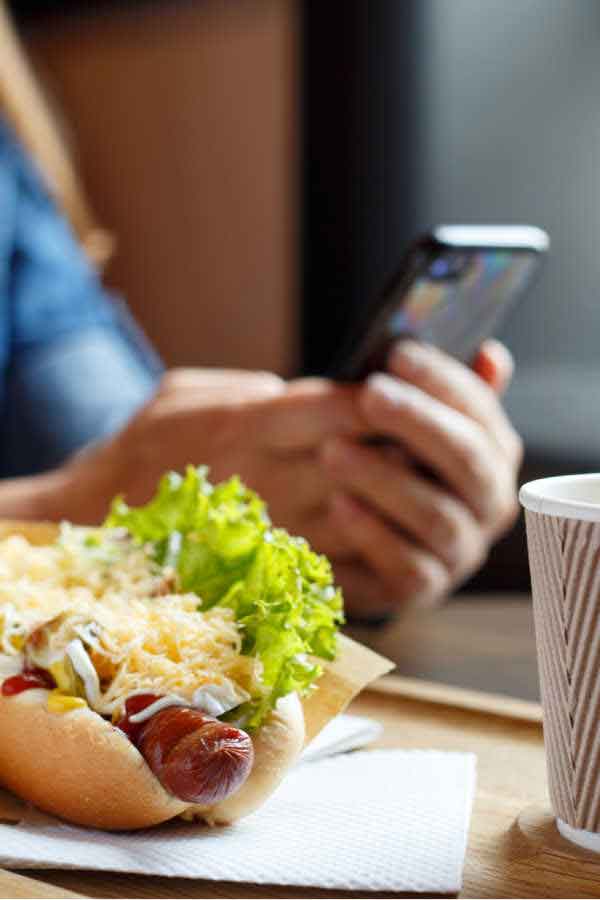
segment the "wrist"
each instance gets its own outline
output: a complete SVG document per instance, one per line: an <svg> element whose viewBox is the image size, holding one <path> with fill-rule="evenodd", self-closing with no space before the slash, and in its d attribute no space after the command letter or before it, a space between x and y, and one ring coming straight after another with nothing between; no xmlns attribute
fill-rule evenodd
<svg viewBox="0 0 600 900"><path fill-rule="evenodd" d="M115 492L115 473L112 466L108 465L104 454L98 445L94 445L75 454L60 468L49 473L41 501L47 517L53 520L65 520L77 524L92 525L101 523L107 514L108 505Z"/></svg>
<svg viewBox="0 0 600 900"><path fill-rule="evenodd" d="M36 482L31 495L31 515L26 517L42 521L58 521L62 519L71 519L71 483L67 465L42 474L30 480Z"/></svg>
<svg viewBox="0 0 600 900"><path fill-rule="evenodd" d="M75 454L60 467L41 476L42 482L39 487L36 503L39 519L54 521L65 520L78 524L92 525L102 522L106 515L109 503L115 492L115 470L104 445L91 445Z"/></svg>
<svg viewBox="0 0 600 900"><path fill-rule="evenodd" d="M20 520L54 521L65 516L61 509L66 493L66 485L63 472L59 469L43 474L27 477L0 480L0 518Z"/></svg>
<svg viewBox="0 0 600 900"><path fill-rule="evenodd" d="M93 524L101 522L106 515L109 502L123 483L110 448L96 446L75 455L59 468L33 476L0 480L0 519L39 521L54 521L67 520L79 524Z"/></svg>

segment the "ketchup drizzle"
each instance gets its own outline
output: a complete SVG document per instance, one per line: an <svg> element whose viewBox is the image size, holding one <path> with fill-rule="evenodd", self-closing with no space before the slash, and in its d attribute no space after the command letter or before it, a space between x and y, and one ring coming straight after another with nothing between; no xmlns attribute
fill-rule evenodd
<svg viewBox="0 0 600 900"><path fill-rule="evenodd" d="M0 693L4 696L12 696L17 695L27 690L38 688L52 689L56 686L54 680L50 674L44 670L39 668L33 668L31 669L26 669L20 674L5 679L1 686Z"/></svg>
<svg viewBox="0 0 600 900"><path fill-rule="evenodd" d="M123 731L135 746L137 746L143 729L147 722L131 723L130 718L143 710L158 700L161 696L150 693L132 696L125 701L125 713L115 724L116 727Z"/></svg>

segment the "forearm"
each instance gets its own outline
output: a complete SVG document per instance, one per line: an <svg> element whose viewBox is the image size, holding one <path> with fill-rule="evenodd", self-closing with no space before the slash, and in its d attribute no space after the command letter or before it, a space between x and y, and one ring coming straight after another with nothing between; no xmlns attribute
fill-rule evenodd
<svg viewBox="0 0 600 900"><path fill-rule="evenodd" d="M15 519L45 521L59 521L64 520L79 524L99 524L106 516L111 499L118 492L120 483L120 466L114 446L97 445L75 455L61 466L40 474L14 478L0 479L0 519Z"/></svg>
<svg viewBox="0 0 600 900"><path fill-rule="evenodd" d="M68 506L69 494L65 492L66 482L63 470L59 469L39 475L0 480L0 519L36 520L57 520L70 517Z"/></svg>

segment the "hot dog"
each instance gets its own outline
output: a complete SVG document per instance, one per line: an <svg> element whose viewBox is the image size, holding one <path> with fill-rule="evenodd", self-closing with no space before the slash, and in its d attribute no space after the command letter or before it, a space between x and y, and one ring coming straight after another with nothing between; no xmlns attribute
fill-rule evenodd
<svg viewBox="0 0 600 900"><path fill-rule="evenodd" d="M255 758L251 739L247 733L189 707L172 706L158 711L142 721L133 721L141 712L157 703L160 698L152 694L142 694L128 699L125 704L125 713L115 724L138 749L164 788L177 798L194 804L213 805L224 800L239 789L250 773ZM42 670L35 668L7 678L2 684L0 692L3 697L12 697L27 690L56 688L50 675Z"/></svg>
<svg viewBox="0 0 600 900"><path fill-rule="evenodd" d="M200 817L212 825L232 822L261 805L297 758L305 741L305 722L301 697L318 689L322 665L334 657L342 604L326 560L312 553L306 543L270 526L263 503L235 479L212 488L202 470L189 470L184 478L170 474L148 506L132 511L118 500L104 528L10 526L0 544L0 767L0 783L41 808L75 823L109 829L144 828L177 816Z"/></svg>
<svg viewBox="0 0 600 900"><path fill-rule="evenodd" d="M130 830L155 825L177 816L202 819L212 825L227 825L248 814L262 805L297 759L304 745L305 729L302 707L297 697L291 694L271 715L268 723L250 738L238 729L209 721L211 728L226 728L228 733L242 734L243 764L236 755L235 782L229 778L224 788L214 766L203 767L204 747L179 746L176 756L154 770L156 746L152 746L150 737L157 741L157 733L149 729L144 746L139 747L120 729L84 706L60 715L49 714L47 709L48 689L31 688L20 693L0 696L0 783L43 810L77 824L110 830ZM222 762L223 758L213 743L208 762ZM203 787L209 774L213 779L206 793ZM160 723L169 709L151 719Z"/></svg>

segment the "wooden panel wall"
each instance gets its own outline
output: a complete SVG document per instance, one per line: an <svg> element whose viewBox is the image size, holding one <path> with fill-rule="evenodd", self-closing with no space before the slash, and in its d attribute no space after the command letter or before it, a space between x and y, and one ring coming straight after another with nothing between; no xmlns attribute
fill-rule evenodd
<svg viewBox="0 0 600 900"><path fill-rule="evenodd" d="M135 10L56 21L27 35L27 42L38 69L65 113L92 204L102 222L117 236L117 253L107 272L109 282L122 292L169 363L268 368L285 374L294 370L297 356L297 173L298 169L297 10L294 0L197 0L190 2L148 4Z"/></svg>

